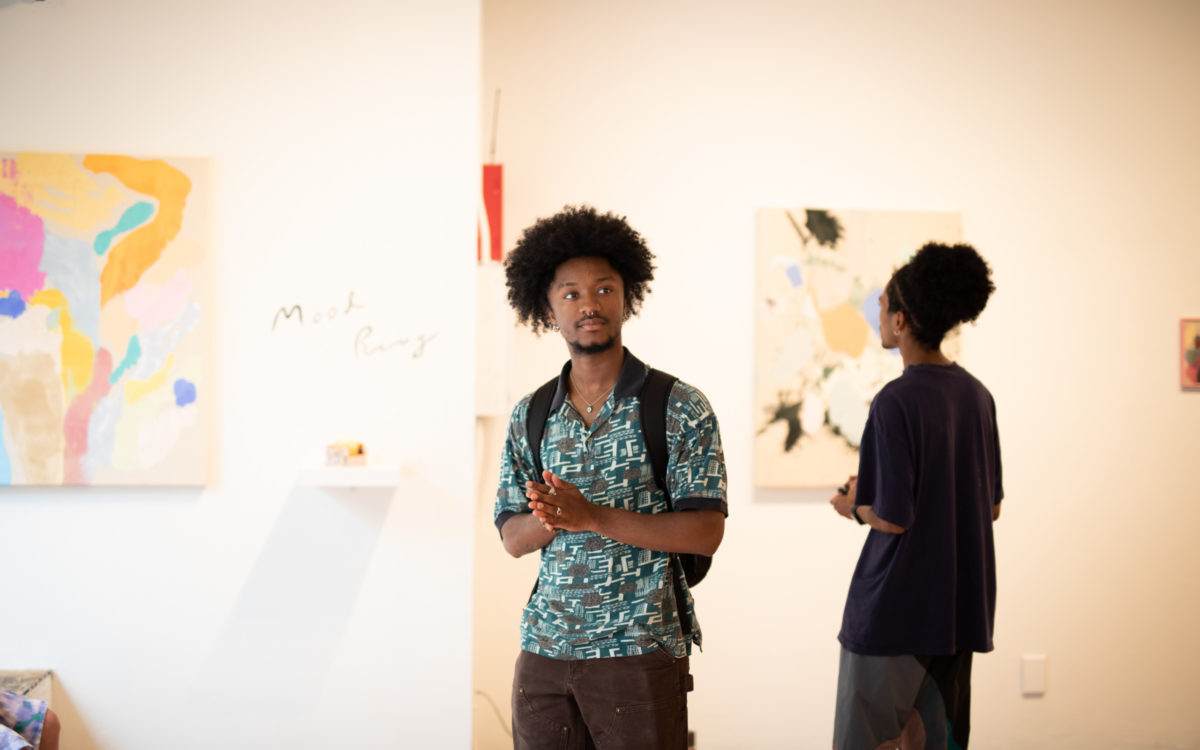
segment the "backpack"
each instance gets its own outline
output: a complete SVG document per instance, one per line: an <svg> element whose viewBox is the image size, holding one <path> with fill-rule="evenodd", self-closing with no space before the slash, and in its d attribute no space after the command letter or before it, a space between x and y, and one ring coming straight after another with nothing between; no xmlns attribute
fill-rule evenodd
<svg viewBox="0 0 1200 750"><path fill-rule="evenodd" d="M666 480L668 453L666 437L666 417L669 394L677 378L651 367L640 391L640 415L648 456L656 483L664 492L669 510L673 511L673 504ZM549 416L550 406L559 378L555 377L537 389L532 396L526 419L526 434L534 458L537 481L541 481L543 468L540 449L545 423ZM691 553L671 553L671 557L678 560L689 589L703 580L711 566L712 556ZM677 574L674 578L676 600L681 616L685 611L682 604L685 600ZM691 634L690 618L681 617L684 635Z"/></svg>

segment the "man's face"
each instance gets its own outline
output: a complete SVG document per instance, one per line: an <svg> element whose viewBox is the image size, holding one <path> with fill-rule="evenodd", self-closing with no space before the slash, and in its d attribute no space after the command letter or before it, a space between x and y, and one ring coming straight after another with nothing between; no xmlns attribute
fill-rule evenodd
<svg viewBox="0 0 1200 750"><path fill-rule="evenodd" d="M547 298L553 320L573 353L582 354L597 354L620 344L620 336L624 315L624 291L622 278L605 259L596 257L580 257L565 262L558 267L548 290Z"/></svg>

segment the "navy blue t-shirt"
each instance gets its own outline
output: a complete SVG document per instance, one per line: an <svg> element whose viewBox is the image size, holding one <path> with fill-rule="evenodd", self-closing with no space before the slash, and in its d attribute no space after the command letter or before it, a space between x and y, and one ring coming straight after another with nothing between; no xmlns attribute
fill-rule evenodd
<svg viewBox="0 0 1200 750"><path fill-rule="evenodd" d="M964 651L991 652L996 593L992 510L1003 498L999 443L993 398L983 384L959 366L911 365L878 393L871 405L860 448L857 504L870 505L879 517L906 530L902 535L870 530L852 578L839 639L849 651L863 655L950 654Z"/></svg>

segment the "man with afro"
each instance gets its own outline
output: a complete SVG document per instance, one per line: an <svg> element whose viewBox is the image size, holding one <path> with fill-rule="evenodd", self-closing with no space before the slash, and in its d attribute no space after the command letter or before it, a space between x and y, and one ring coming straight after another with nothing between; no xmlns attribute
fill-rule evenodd
<svg viewBox="0 0 1200 750"><path fill-rule="evenodd" d="M993 522L998 519L1003 492L995 403L985 386L940 350L946 333L961 323L976 320L994 290L988 265L972 246L928 243L894 274L880 296L880 334L884 348L898 348L905 366L901 376L884 386L872 402L861 442L858 473L830 501L839 514L871 527L850 584L839 640L842 644L834 727L834 750L874 750L881 747L967 748L970 728L970 678L973 652L991 652L996 594Z"/></svg>
<svg viewBox="0 0 1200 750"><path fill-rule="evenodd" d="M569 356L554 385L541 440L530 446L528 423L532 393L519 401L512 413L501 466L494 518L506 550L515 557L540 550L541 560L537 584L522 614L512 696L513 748L609 748L685 750L687 743L687 694L693 683L687 666L692 647L701 643L700 626L677 554L713 555L722 540L727 512L725 464L716 417L703 393L676 379L666 399L666 487L657 486L641 424L641 393L650 369L621 344L622 323L638 311L653 277L653 257L640 234L621 217L585 206L568 207L526 229L506 261L508 297L521 323L562 336Z"/></svg>

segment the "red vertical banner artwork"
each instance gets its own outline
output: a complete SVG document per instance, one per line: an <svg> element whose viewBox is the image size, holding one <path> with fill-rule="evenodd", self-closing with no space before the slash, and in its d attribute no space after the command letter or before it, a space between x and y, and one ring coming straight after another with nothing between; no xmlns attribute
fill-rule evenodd
<svg viewBox="0 0 1200 750"><path fill-rule="evenodd" d="M487 248L487 258L499 262L502 258L502 207L503 185L503 168L501 164L484 164L482 175L482 209L480 213L479 226L477 237L477 260L481 262L485 259L485 244Z"/></svg>

